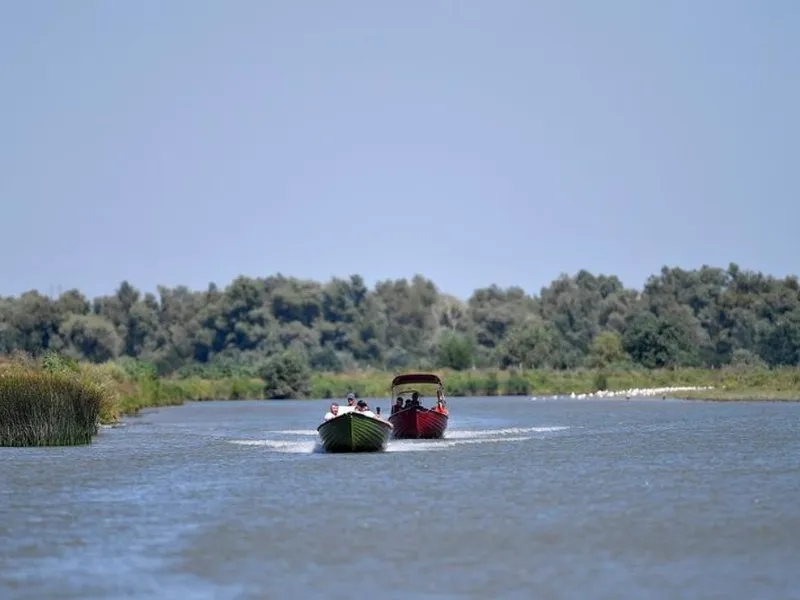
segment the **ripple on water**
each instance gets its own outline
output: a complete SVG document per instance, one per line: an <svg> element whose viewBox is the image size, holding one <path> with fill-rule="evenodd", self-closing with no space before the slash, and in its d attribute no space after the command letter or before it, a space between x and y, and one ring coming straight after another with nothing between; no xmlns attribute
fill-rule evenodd
<svg viewBox="0 0 800 600"><path fill-rule="evenodd" d="M5 598L262 598L379 598L411 600L462 598L605 598L663 600L686 597L797 598L800 509L797 504L800 405L669 403L604 401L531 403L524 399L458 400L459 410L443 440L391 440L386 453L318 457L315 424L328 402L200 403L152 412L122 428L103 431L89 447L50 449L2 449L0 456L0 597Z"/></svg>

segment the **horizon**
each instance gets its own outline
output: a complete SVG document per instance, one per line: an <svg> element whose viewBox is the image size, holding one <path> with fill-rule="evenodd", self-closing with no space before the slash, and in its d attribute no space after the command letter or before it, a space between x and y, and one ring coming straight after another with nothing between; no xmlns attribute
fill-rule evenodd
<svg viewBox="0 0 800 600"><path fill-rule="evenodd" d="M739 265L784 277L797 271L800 182L794 173L800 135L800 36L800 11L787 0L758 5L717 1L641 5L625 0L604 3L420 2L386 5L350 0L343 5L243 1L238 3L65 3L45 1L0 5L0 76L5 92L0 98L0 186L8 257L0 271L0 295L78 289L90 298L109 294L124 280L148 293L163 285L199 290L246 274L280 273L322 282L342 273L360 273L367 284L423 274L443 292L464 300L482 286L519 287L534 295L563 273L615 274L629 289L638 289L665 265Z"/></svg>

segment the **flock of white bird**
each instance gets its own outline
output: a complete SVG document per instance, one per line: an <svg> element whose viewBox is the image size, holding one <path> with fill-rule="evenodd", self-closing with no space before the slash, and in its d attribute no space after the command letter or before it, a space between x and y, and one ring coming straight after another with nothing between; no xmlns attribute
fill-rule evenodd
<svg viewBox="0 0 800 600"><path fill-rule="evenodd" d="M567 397L576 399L624 397L627 399L634 397L647 397L658 396L667 397L677 392L711 390L714 386L672 386L670 387L642 388L633 388L625 390L602 390L595 392L577 394L574 392L568 395L557 395L554 397L565 398ZM532 397L531 400L536 400L540 397Z"/></svg>

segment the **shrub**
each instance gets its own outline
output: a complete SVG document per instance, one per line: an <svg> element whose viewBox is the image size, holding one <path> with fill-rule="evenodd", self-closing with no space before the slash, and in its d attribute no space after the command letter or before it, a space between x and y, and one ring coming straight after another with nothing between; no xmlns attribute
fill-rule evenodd
<svg viewBox="0 0 800 600"><path fill-rule="evenodd" d="M291 351L286 351L270 357L259 370L259 376L265 381L264 394L267 399L282 399L303 398L309 396L311 389L311 372L307 362L302 356Z"/></svg>

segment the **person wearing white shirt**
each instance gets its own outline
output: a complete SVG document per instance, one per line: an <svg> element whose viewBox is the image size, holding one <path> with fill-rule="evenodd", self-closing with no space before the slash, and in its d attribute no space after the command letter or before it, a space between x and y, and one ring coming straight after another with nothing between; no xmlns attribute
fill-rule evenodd
<svg viewBox="0 0 800 600"><path fill-rule="evenodd" d="M326 421L338 416L339 412L339 405L336 403L331 403L330 408L328 414L327 412L324 418Z"/></svg>

